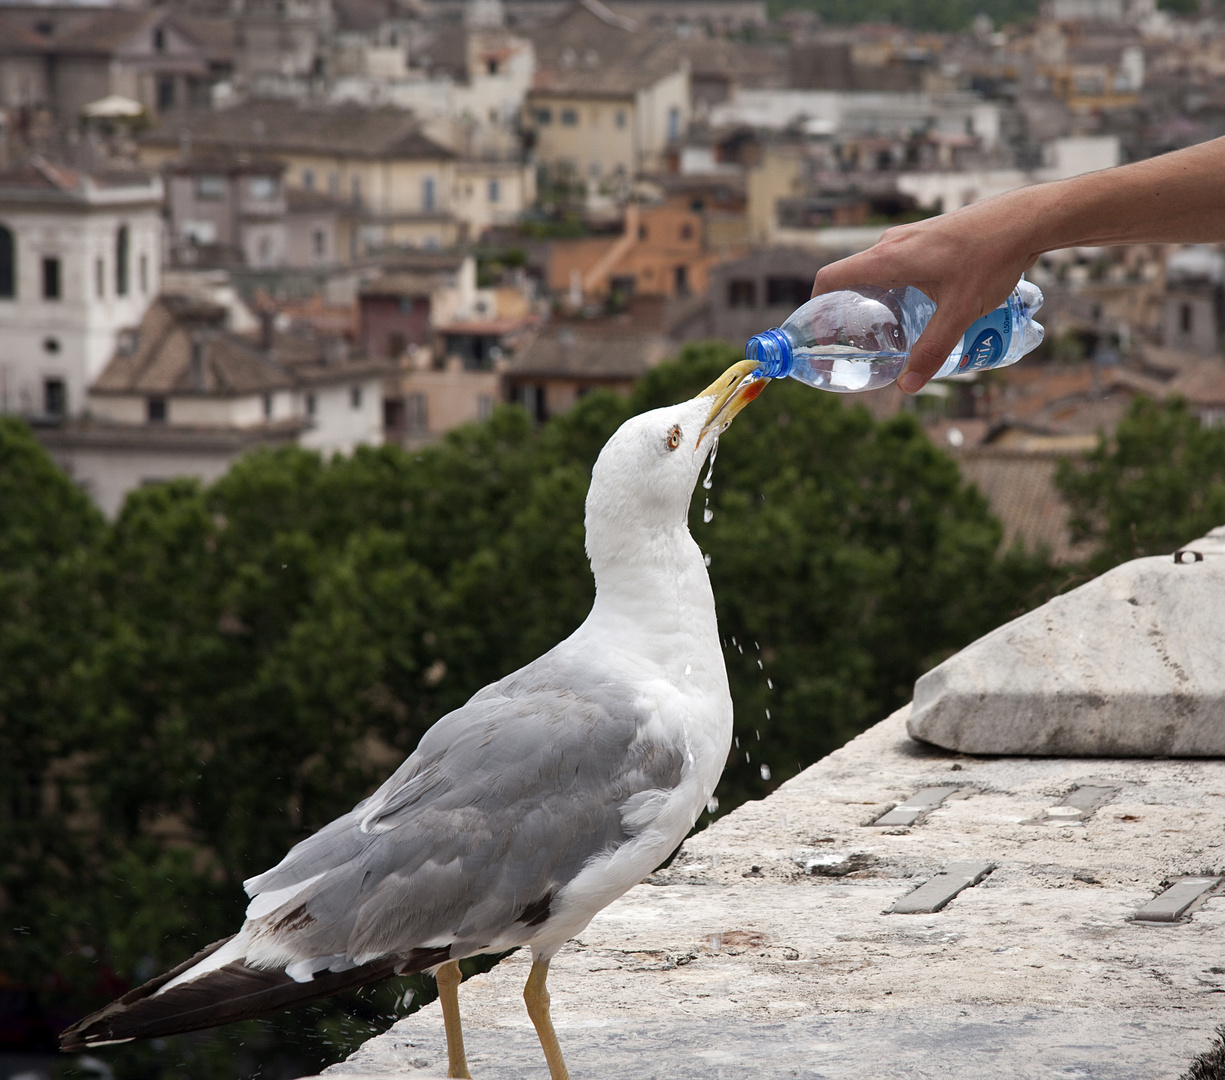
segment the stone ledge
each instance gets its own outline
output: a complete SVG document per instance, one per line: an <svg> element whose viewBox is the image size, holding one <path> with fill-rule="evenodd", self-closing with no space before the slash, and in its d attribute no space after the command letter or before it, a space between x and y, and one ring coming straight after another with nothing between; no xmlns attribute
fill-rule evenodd
<svg viewBox="0 0 1225 1080"><path fill-rule="evenodd" d="M554 959L550 978L555 1022L574 1080L658 1077L948 1077L1085 1075L1112 1080L1174 1080L1225 1019L1225 896L1210 895L1178 923L1144 923L1131 918L1176 877L1225 871L1225 762L1212 760L973 758L917 743L906 735L907 707L787 783L766 800L745 805L688 841L674 863L606 909ZM520 952L459 990L470 1060L476 1080L544 1078L548 1073L520 997L529 959ZM403 1020L325 1074L332 1080L348 1077L442 1076L447 1058L437 1004ZM884 914L894 903L952 862L988 862L996 868L934 914ZM923 788L957 788L912 827L884 828L869 824ZM1043 817L1079 786L1113 789L1113 795L1074 825Z"/></svg>
<svg viewBox="0 0 1225 1080"><path fill-rule="evenodd" d="M979 639L917 680L909 734L946 749L976 754L1035 754L1069 756L1225 756L1225 530L1218 530L1182 549L1182 563L1168 555L1127 562Z"/></svg>

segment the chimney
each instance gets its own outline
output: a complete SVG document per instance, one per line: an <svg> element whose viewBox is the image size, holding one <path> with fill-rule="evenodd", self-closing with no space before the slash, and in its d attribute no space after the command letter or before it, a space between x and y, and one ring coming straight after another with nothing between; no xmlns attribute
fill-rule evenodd
<svg viewBox="0 0 1225 1080"><path fill-rule="evenodd" d="M258 312L260 324L259 347L266 352L272 352L276 319L276 311L269 309L262 309Z"/></svg>
<svg viewBox="0 0 1225 1080"><path fill-rule="evenodd" d="M204 342L193 336L191 343L191 352L189 366L189 384L191 389L195 391L204 391L206 387L206 379L204 349Z"/></svg>

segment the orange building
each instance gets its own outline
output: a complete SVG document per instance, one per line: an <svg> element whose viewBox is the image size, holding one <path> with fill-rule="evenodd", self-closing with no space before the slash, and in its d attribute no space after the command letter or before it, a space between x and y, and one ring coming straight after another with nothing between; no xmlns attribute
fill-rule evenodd
<svg viewBox="0 0 1225 1080"><path fill-rule="evenodd" d="M710 269L734 253L710 249L703 213L693 210L688 200L676 197L654 206L627 205L623 231L620 236L554 241L548 257L548 285L555 295L568 296L575 307L586 298L605 298L611 294L670 297L704 294L708 289Z"/></svg>

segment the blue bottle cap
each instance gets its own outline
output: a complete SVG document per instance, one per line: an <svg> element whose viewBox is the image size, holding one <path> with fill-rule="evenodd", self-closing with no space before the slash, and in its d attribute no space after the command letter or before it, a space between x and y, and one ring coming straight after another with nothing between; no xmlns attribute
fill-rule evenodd
<svg viewBox="0 0 1225 1080"><path fill-rule="evenodd" d="M773 328L751 338L746 345L745 358L760 364L760 375L770 378L783 378L789 374L793 359L790 341L780 328Z"/></svg>

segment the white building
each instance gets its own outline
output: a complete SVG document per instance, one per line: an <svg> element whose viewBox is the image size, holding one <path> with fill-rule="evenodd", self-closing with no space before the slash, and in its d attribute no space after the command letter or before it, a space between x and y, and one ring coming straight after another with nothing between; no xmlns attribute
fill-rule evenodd
<svg viewBox="0 0 1225 1080"><path fill-rule="evenodd" d="M295 444L327 454L351 452L360 445L379 445L383 440L383 381L393 366L380 362L346 357L342 342L305 333L277 332L269 320L258 334L239 334L230 328L224 307L183 296L161 296L151 305L139 327L125 334L115 355L90 390L88 416L36 428L40 439L55 459L109 516L116 515L129 491L148 483L186 476L210 482L222 475L238 457L256 447Z"/></svg>
<svg viewBox="0 0 1225 1080"><path fill-rule="evenodd" d="M84 175L36 159L0 174L0 412L40 418L77 415L86 408L86 391L113 355L120 330L137 324L159 287L162 185L160 178L138 174Z"/></svg>

